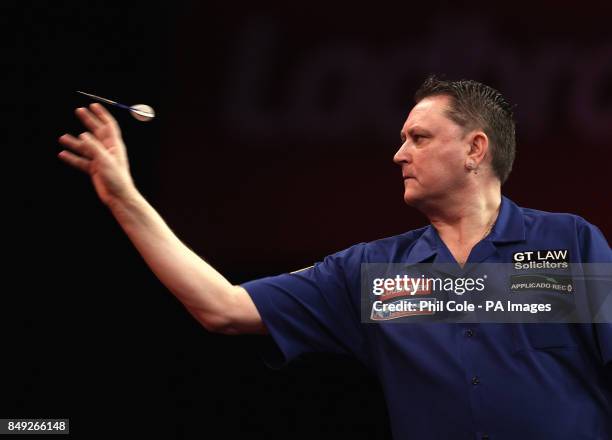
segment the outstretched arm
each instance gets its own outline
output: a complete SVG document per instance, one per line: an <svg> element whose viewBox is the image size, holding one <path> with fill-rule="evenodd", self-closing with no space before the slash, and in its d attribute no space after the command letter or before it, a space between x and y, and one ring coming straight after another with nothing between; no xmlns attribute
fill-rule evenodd
<svg viewBox="0 0 612 440"><path fill-rule="evenodd" d="M267 331L255 306L247 292L241 286L234 286L213 268L181 242L155 210L136 189L130 174L126 148L117 122L101 104L95 103L89 107L76 109L77 115L89 131L82 134L77 138L67 134L59 138L59 142L70 149L61 151L58 156L65 162L89 175L100 199L109 209L147 264L159 279L185 306L192 315L208 330L228 334L255 333L264 335Z"/></svg>

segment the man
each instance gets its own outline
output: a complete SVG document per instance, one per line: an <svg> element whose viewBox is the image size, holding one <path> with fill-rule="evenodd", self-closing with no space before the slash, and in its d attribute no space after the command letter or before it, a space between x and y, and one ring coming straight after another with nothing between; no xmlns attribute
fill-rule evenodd
<svg viewBox="0 0 612 440"><path fill-rule="evenodd" d="M499 92L474 81L441 81L431 76L416 93L416 102L401 131L402 144L394 158L404 175L404 200L427 215L432 225L382 240L359 244L335 254L306 269L235 286L183 245L135 188L130 175L125 147L116 121L99 103L77 110L77 114L89 131L76 138L65 134L59 141L72 150L59 152L63 160L90 175L97 192L156 275L206 329L227 334L271 334L265 354L267 364L276 369L305 352L321 351L353 355L379 377L386 397L394 438L512 439L519 438L612 438L612 324L395 324L389 323L363 324L360 319L360 268L362 263L501 263L511 263L514 255L537 250L566 250L572 263L611 263L612 253L601 231L578 216L523 209L501 195L501 186L511 171L515 149L515 131L511 109Z"/></svg>

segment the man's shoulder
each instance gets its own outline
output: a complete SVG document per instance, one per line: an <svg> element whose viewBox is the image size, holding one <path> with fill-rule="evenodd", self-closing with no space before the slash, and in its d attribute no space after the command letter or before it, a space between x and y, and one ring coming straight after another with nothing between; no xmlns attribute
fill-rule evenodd
<svg viewBox="0 0 612 440"><path fill-rule="evenodd" d="M408 248L412 245L428 230L429 226L425 226L420 228L370 241L366 241L355 244L347 248L332 255L334 257L338 257L342 259L351 259L358 260L362 262L370 261L372 262L382 258L386 262L391 256L403 253Z"/></svg>
<svg viewBox="0 0 612 440"><path fill-rule="evenodd" d="M525 224L530 231L531 239L544 237L547 241L554 237L565 239L568 237L575 237L575 241L581 250L581 261L586 262L603 261L607 261L611 258L610 249L606 238L602 231L595 225L591 223L581 216L576 214L564 212L552 212L520 207L523 213Z"/></svg>
<svg viewBox="0 0 612 440"><path fill-rule="evenodd" d="M555 212L523 207L519 207L527 224L542 223L549 225L555 225L569 227L575 230L587 227L595 227L582 216L573 213L563 212Z"/></svg>
<svg viewBox="0 0 612 440"><path fill-rule="evenodd" d="M360 243L361 260L364 262L394 261L404 255L408 254L410 250L428 230L432 226L425 226L423 227L411 230L398 234L366 242Z"/></svg>
<svg viewBox="0 0 612 440"><path fill-rule="evenodd" d="M361 242L328 256L323 260L346 268L353 268L365 263L376 263L394 261L398 261L409 252L412 247L427 231L430 226L426 226L419 228L404 232L394 235L370 241Z"/></svg>
<svg viewBox="0 0 612 440"><path fill-rule="evenodd" d="M393 247L399 245L407 245L411 244L417 240L427 231L430 226L423 226L423 227L404 232L399 234L382 238L368 242L364 243L367 247L374 248L379 247L386 248Z"/></svg>

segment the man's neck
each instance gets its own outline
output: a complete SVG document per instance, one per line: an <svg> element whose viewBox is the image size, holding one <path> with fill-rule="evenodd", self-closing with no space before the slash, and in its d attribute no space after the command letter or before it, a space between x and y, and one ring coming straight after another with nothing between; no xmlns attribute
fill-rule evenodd
<svg viewBox="0 0 612 440"><path fill-rule="evenodd" d="M455 245L474 245L489 233L497 217L501 202L501 192L499 186L492 186L487 189L483 188L468 195L466 194L449 195L448 199L424 212L443 240L447 244L451 243Z"/></svg>

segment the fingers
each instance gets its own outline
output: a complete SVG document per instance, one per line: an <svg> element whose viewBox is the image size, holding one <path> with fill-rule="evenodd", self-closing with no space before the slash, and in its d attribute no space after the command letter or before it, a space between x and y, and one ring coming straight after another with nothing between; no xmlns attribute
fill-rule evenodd
<svg viewBox="0 0 612 440"><path fill-rule="evenodd" d="M89 170L90 161L84 158L78 156L66 150L62 150L58 155L59 158L70 165L88 174Z"/></svg>
<svg viewBox="0 0 612 440"><path fill-rule="evenodd" d="M68 134L63 135L59 138L59 142L79 154L89 159L93 159L103 151L103 148L98 140L90 134L85 132L80 135L78 139Z"/></svg>
<svg viewBox="0 0 612 440"><path fill-rule="evenodd" d="M102 123L109 124L114 127L118 130L119 128L118 124L114 117L107 111L105 107L98 103L94 103L89 106L95 115Z"/></svg>
<svg viewBox="0 0 612 440"><path fill-rule="evenodd" d="M84 107L80 107L75 110L76 114L85 126L88 129L93 132L97 132L95 131L103 125L102 121L93 113Z"/></svg>

